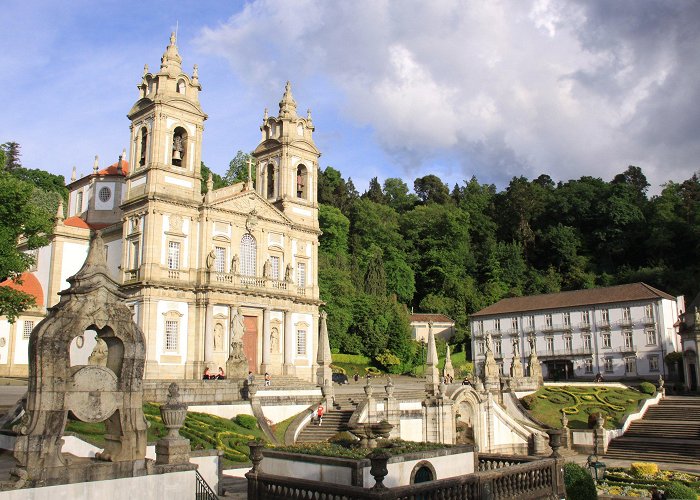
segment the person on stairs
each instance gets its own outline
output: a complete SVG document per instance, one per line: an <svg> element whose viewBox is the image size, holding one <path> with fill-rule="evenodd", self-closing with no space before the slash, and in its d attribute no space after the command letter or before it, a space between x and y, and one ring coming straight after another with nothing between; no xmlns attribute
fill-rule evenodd
<svg viewBox="0 0 700 500"><path fill-rule="evenodd" d="M324 408L322 404L319 404L319 405L316 411L317 415L318 426L321 426L322 422L322 418L324 413Z"/></svg>

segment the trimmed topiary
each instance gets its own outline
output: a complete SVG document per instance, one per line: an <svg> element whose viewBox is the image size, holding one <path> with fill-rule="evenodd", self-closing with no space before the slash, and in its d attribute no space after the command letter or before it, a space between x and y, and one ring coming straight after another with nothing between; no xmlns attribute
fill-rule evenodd
<svg viewBox="0 0 700 500"><path fill-rule="evenodd" d="M654 463L642 462L636 462L630 464L630 468L631 474L637 477L651 476L657 474L659 471L658 465Z"/></svg>
<svg viewBox="0 0 700 500"><path fill-rule="evenodd" d="M247 429L257 429L257 419L253 416L244 414L240 414L235 417L234 421L239 425Z"/></svg>
<svg viewBox="0 0 700 500"><path fill-rule="evenodd" d="M564 466L564 480L566 491L566 498L570 500L597 500L597 493L594 480L586 470L586 469L579 465L574 463L566 463Z"/></svg>
<svg viewBox="0 0 700 500"><path fill-rule="evenodd" d="M656 392L656 388L652 383L648 382L642 382L640 385L640 392L647 394L652 395Z"/></svg>
<svg viewBox="0 0 700 500"><path fill-rule="evenodd" d="M693 500L697 500L697 495L695 491L690 487L686 486L679 482L673 482L663 490L667 499Z"/></svg>

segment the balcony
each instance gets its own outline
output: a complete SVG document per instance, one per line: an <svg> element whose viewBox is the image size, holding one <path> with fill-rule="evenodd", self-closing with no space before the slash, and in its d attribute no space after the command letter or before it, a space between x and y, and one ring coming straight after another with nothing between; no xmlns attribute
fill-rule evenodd
<svg viewBox="0 0 700 500"><path fill-rule="evenodd" d="M624 345L615 350L622 354L636 354L637 350L636 346L632 344L633 345Z"/></svg>
<svg viewBox="0 0 700 500"><path fill-rule="evenodd" d="M590 321L583 321L578 324L578 328L581 330L590 330L591 328L591 326Z"/></svg>
<svg viewBox="0 0 700 500"><path fill-rule="evenodd" d="M129 283L134 282L139 280L139 269L131 269L133 270L129 270L125 271L124 276L124 283Z"/></svg>
<svg viewBox="0 0 700 500"><path fill-rule="evenodd" d="M582 348L568 349L549 351L548 352L544 351L541 353L538 352L538 357L541 359L566 359L574 357L590 356L594 353L591 348L583 347Z"/></svg>
<svg viewBox="0 0 700 500"><path fill-rule="evenodd" d="M567 324L564 323L560 324L545 325L542 329L543 332L550 332L548 333L555 332L572 331L572 327L571 324Z"/></svg>
<svg viewBox="0 0 700 500"><path fill-rule="evenodd" d="M598 325L600 329L604 329L609 330L611 327L610 321L606 319L602 319L596 323Z"/></svg>
<svg viewBox="0 0 700 500"><path fill-rule="evenodd" d="M656 325L656 321L654 317L652 316L645 316L643 320L644 326L654 326Z"/></svg>
<svg viewBox="0 0 700 500"><path fill-rule="evenodd" d="M633 327L635 322L633 319L629 318L625 318L618 320L616 324L622 327Z"/></svg>
<svg viewBox="0 0 700 500"><path fill-rule="evenodd" d="M311 287L300 287L293 283L283 280L270 279L265 277L251 276L230 273L208 272L205 275L206 284L213 286L220 286L228 288L236 288L249 290L253 289L277 295L289 295L304 296L311 295Z"/></svg>

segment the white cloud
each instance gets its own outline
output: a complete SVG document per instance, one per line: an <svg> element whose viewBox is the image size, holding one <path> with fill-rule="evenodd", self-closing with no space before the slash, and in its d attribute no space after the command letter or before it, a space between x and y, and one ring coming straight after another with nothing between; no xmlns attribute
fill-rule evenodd
<svg viewBox="0 0 700 500"><path fill-rule="evenodd" d="M336 105L359 126L370 126L378 143L409 172L415 172L416 164L439 156L461 165L460 179L476 174L480 179L504 183L511 175L548 173L558 180L593 175L609 179L632 163L638 163L656 186L673 174L684 179L692 173L700 144L697 134L681 133L675 137L653 114L663 107L671 84L676 92L674 110L690 115L684 122L698 123L691 78L680 75L691 62L689 47L698 37L675 27L698 18L696 10L659 6L667 32L649 32L645 24L655 5L646 3L646 9L636 9L636 3L576 3L557 0L472 2L362 1L341 3L309 0L290 2L257 0L222 24L202 30L197 44L204 52L225 57L250 86L278 91L287 78L305 81L307 96L321 91L329 81L343 97ZM619 30L620 20L626 20L628 28Z"/></svg>

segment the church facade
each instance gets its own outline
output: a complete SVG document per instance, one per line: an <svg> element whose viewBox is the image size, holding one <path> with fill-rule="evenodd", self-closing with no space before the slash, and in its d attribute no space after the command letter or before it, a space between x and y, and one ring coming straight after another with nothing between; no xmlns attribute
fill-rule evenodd
<svg viewBox="0 0 700 500"><path fill-rule="evenodd" d="M310 115L299 117L289 83L286 87L276 117L264 115L260 143L254 151L248 181L214 190L211 179L206 179L207 193L201 194L201 153L205 114L199 103L200 86L196 65L191 75L185 74L173 34L156 73L144 68L138 99L127 115L131 123L129 161L125 153L111 166L100 171L96 161L92 175L71 178L67 219L60 209L50 244L36 252L37 263L24 282L38 285L42 296L36 308L20 317L13 325L0 318L0 339L7 339L0 349L0 373L16 376L26 372L26 333L59 298L56 292L67 287L66 278L77 272L86 256L90 230L102 230L111 274L121 287L147 340L146 378L199 378L207 367L215 372L227 364L234 322L244 321L243 343L249 369L255 373L294 375L310 381L314 379L319 320L318 255L319 226L316 193L319 152L313 141L314 126ZM71 349L71 355L81 359L91 352L95 336L87 331Z"/></svg>

